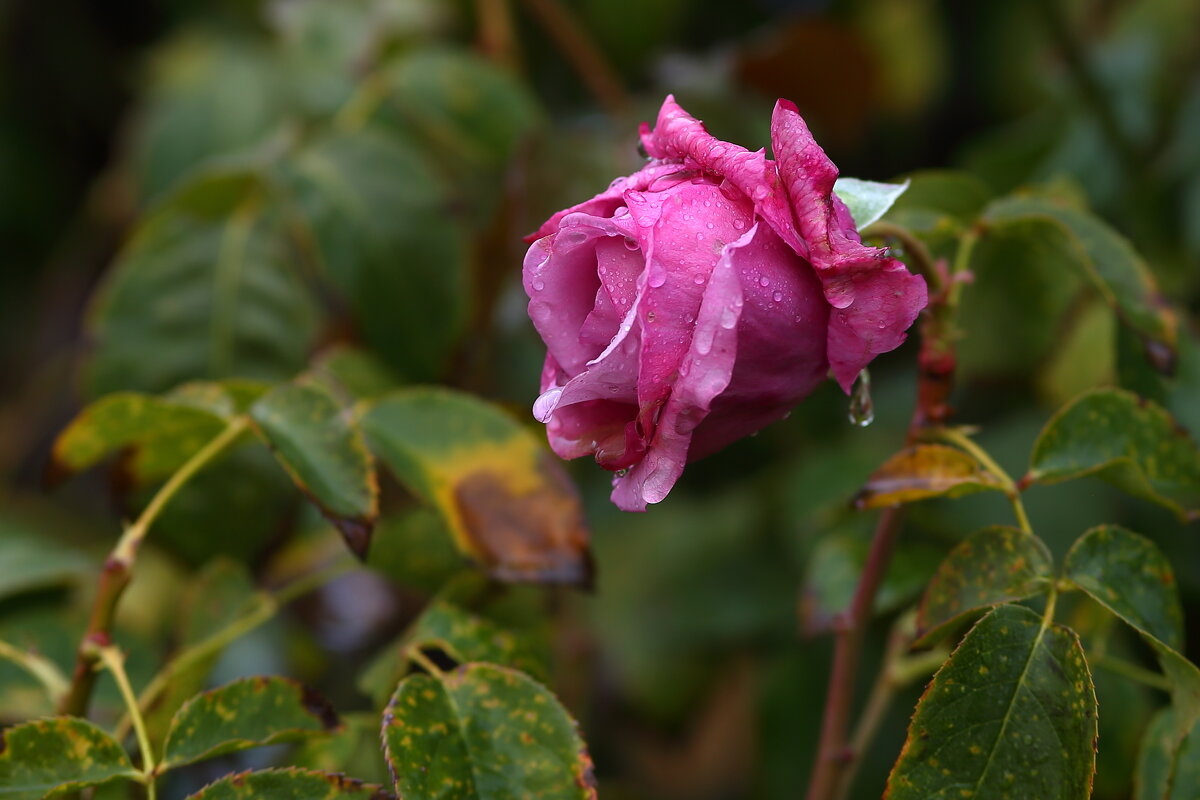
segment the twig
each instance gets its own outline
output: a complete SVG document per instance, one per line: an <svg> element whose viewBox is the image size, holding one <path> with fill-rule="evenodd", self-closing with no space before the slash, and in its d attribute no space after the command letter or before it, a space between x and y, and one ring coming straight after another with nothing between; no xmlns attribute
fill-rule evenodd
<svg viewBox="0 0 1200 800"><path fill-rule="evenodd" d="M151 526L166 505L187 481L229 446L247 429L248 421L242 416L230 421L226 428L195 454L161 487L134 523L126 528L104 564L87 628L78 650L76 663L70 687L59 706L60 713L84 717L95 683L96 641L107 638L118 603L130 581L137 553Z"/></svg>
<svg viewBox="0 0 1200 800"><path fill-rule="evenodd" d="M41 683L52 703L57 705L68 690L69 683L56 664L40 655L14 646L0 640L0 659L7 659L23 669Z"/></svg>
<svg viewBox="0 0 1200 800"><path fill-rule="evenodd" d="M97 639L89 640L87 647L95 658L111 673L132 718L142 761L141 770L146 779L147 796L148 800L155 800L156 792L155 767L156 763L143 718L138 708L136 700L124 668L124 655L112 644L99 645Z"/></svg>

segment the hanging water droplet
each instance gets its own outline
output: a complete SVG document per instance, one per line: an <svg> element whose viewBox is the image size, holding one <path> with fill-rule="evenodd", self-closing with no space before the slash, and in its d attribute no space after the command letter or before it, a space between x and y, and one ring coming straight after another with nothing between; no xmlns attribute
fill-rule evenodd
<svg viewBox="0 0 1200 800"><path fill-rule="evenodd" d="M860 427L866 427L874 421L874 412L873 403L870 393L870 377L868 372L865 368L859 374L851 390L848 418L851 423Z"/></svg>

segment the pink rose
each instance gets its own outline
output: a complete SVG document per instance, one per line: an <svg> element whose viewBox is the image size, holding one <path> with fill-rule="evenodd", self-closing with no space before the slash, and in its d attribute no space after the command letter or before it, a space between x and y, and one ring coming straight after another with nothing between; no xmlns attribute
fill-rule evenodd
<svg viewBox="0 0 1200 800"><path fill-rule="evenodd" d="M555 214L532 236L523 271L529 314L548 350L534 415L546 425L551 448L564 459L592 454L600 465L614 472L612 501L623 510L642 510L665 497L689 461L703 457L781 418L831 371L845 391L875 355L895 349L927 300L925 282L883 251L863 245L846 206L832 193L838 171L814 140L794 105L781 99L774 109L771 136L775 159L718 140L668 96L653 130L643 123L640 136L651 163L590 200Z"/></svg>

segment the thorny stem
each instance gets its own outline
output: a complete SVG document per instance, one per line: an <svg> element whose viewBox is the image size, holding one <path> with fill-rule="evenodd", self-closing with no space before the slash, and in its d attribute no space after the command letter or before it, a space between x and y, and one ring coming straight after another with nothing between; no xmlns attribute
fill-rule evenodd
<svg viewBox="0 0 1200 800"><path fill-rule="evenodd" d="M156 800L155 761L144 721L124 668L124 656L114 645L98 646L89 641L88 649L92 650L94 655L112 675L131 716L142 760L142 772L146 779L147 794L148 800Z"/></svg>
<svg viewBox="0 0 1200 800"><path fill-rule="evenodd" d="M861 754L847 738L854 697L854 686L863 642L878 590L886 574L899 532L902 513L898 507L891 507L881 513L850 608L838 622L835 634L834 652L818 749L807 793L808 800L828 800L835 797L848 767ZM920 318L917 399L908 434L909 442L915 441L926 427L944 424L951 412L949 401L955 367L955 314L961 289L978 235L974 229L963 234L952 269L943 282L936 264L932 265L929 304ZM913 238L910 233L897 226L887 231L898 239ZM922 248L916 248L918 260L926 256Z"/></svg>
<svg viewBox="0 0 1200 800"><path fill-rule="evenodd" d="M193 476L234 442L247 429L248 420L241 416L229 422L225 429L191 457L158 491L136 520L126 528L103 566L87 628L80 645L70 687L60 703L60 714L85 716L96 678L94 670L98 655L93 642L101 639L107 639L117 605L131 579L137 553L151 526L166 505Z"/></svg>

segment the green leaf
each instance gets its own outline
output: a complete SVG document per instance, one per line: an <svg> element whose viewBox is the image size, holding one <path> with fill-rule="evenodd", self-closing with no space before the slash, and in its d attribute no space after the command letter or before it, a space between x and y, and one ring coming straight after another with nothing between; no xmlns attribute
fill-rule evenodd
<svg viewBox="0 0 1200 800"><path fill-rule="evenodd" d="M485 618L443 600L433 600L410 629L389 646L364 672L358 685L382 706L409 667L408 652L412 649L438 648L459 664L470 662L488 662L518 669L545 678L545 666L533 651L518 635Z"/></svg>
<svg viewBox="0 0 1200 800"><path fill-rule="evenodd" d="M937 497L956 497L975 492L990 490L1005 491L1005 482L981 465L971 456L958 448L937 444L921 444L903 450L893 456L873 473L854 500L860 509L882 508Z"/></svg>
<svg viewBox="0 0 1200 800"><path fill-rule="evenodd" d="M163 770L223 754L274 743L293 741L339 729L339 722L332 708L325 699L294 681L278 677L253 677L239 680L194 697L176 713L164 745Z"/></svg>
<svg viewBox="0 0 1200 800"><path fill-rule="evenodd" d="M195 175L141 223L111 269L89 308L88 327L96 346L87 370L87 384L92 395L127 389L159 393L190 379L236 377L277 382L290 376L303 367L317 330L318 314L313 296L297 273L286 246L281 217L269 201L267 189L258 173L244 170L208 171Z"/></svg>
<svg viewBox="0 0 1200 800"><path fill-rule="evenodd" d="M984 223L992 227L1033 222L1042 226L1056 228L1068 235L1070 243L1068 263L1078 268L1114 309L1122 320L1144 339L1157 343L1169 353L1175 349L1178 322L1173 312L1160 295L1152 274L1145 263L1128 242L1098 218L1088 212L1038 197L1007 197L990 204L983 217Z"/></svg>
<svg viewBox="0 0 1200 800"><path fill-rule="evenodd" d="M1064 562L1064 577L1140 633L1155 652L1166 676L1172 682L1172 694L1180 738L1200 717L1200 670L1179 653L1183 643L1183 613L1173 571L1165 557L1149 539L1116 526L1106 525L1090 529L1074 543Z"/></svg>
<svg viewBox="0 0 1200 800"><path fill-rule="evenodd" d="M987 184L971 173L951 170L922 170L907 175L908 190L897 198L892 208L887 214L888 218L918 233L952 232L972 223L990 199L990 191Z"/></svg>
<svg viewBox="0 0 1200 800"><path fill-rule="evenodd" d="M847 207L856 226L860 231L883 216L909 187L909 182L894 184L875 182L846 177L840 177L835 181L834 192Z"/></svg>
<svg viewBox="0 0 1200 800"><path fill-rule="evenodd" d="M331 772L358 775L369 781L389 783L390 779L380 744L380 720L378 712L354 712L342 715L343 726L341 730L326 736L310 738L298 744L287 759L292 766ZM385 698L380 707L387 703Z"/></svg>
<svg viewBox="0 0 1200 800"><path fill-rule="evenodd" d="M374 451L410 489L442 512L460 549L501 580L585 583L590 579L590 560L581 507L573 488L533 434L499 409L469 395L436 388L399 391L382 397L369 407L361 422Z"/></svg>
<svg viewBox="0 0 1200 800"><path fill-rule="evenodd" d="M255 403L249 412L258 430L297 486L341 532L352 550L362 558L367 552L372 528L378 515L378 490L373 461L361 431L348 410L341 408L327 390L315 385L285 384L275 388Z"/></svg>
<svg viewBox="0 0 1200 800"><path fill-rule="evenodd" d="M381 517L373 535L367 565L392 581L429 595L434 594L454 576L471 567L456 546L445 519L436 508L417 506L402 512Z"/></svg>
<svg viewBox="0 0 1200 800"><path fill-rule="evenodd" d="M1023 606L1002 605L980 620L935 676L916 708L902 752L888 780L888 800L971 797L976 798L1028 797L1043 800L1086 800L1090 795L1095 762L1096 699L1078 636L1063 626L1044 623L1041 617Z"/></svg>
<svg viewBox="0 0 1200 800"><path fill-rule="evenodd" d="M1134 777L1134 800L1193 800L1200 795L1200 721L1195 723L1184 739L1180 742L1177 715L1175 709L1167 708L1159 711L1151 721L1143 735Z"/></svg>
<svg viewBox="0 0 1200 800"><path fill-rule="evenodd" d="M926 589L918 610L918 630L921 644L928 644L950 632L956 623L990 606L1023 599L1048 590L1053 581L1052 558L1044 543L1035 536L1010 527L994 526L973 533L956 546L941 563Z"/></svg>
<svg viewBox="0 0 1200 800"><path fill-rule="evenodd" d="M347 346L336 346L323 351L307 372L311 381L326 388L336 397L350 399L364 399L374 397L398 388L405 381L370 352Z"/></svg>
<svg viewBox="0 0 1200 800"><path fill-rule="evenodd" d="M392 796L383 788L335 773L327 773L297 768L280 768L231 774L212 783L190 796L187 800L387 800Z"/></svg>
<svg viewBox="0 0 1200 800"><path fill-rule="evenodd" d="M56 717L17 725L0 732L0 798L7 800L39 800L52 792L74 790L122 777L131 779L139 776L119 743L99 728L84 719Z"/></svg>
<svg viewBox="0 0 1200 800"><path fill-rule="evenodd" d="M78 582L95 567L85 553L77 548L29 529L14 521L0 518L0 578L0 599L32 590Z"/></svg>
<svg viewBox="0 0 1200 800"><path fill-rule="evenodd" d="M360 330L372 349L403 375L416 380L436 380L445 374L449 357L464 328L469 304L467 232L451 211L452 203L446 186L428 164L428 157L411 144L370 129L351 133L335 133L317 140L285 163L281 178L305 227L302 243L352 307Z"/></svg>
<svg viewBox="0 0 1200 800"><path fill-rule="evenodd" d="M192 405L138 393L122 392L104 397L87 406L56 439L52 450L50 472L54 479L61 479L90 467L113 454L128 448L133 451L129 466L137 483L144 483L166 478L226 427L226 421L209 411Z"/></svg>
<svg viewBox="0 0 1200 800"><path fill-rule="evenodd" d="M488 664L468 664L440 678L416 673L400 683L384 717L383 736L386 756L396 781L397 793L407 800L423 800L453 796L465 800L497 800L520 797L537 797L546 800L594 800L596 796L591 760L571 718L551 692L520 672Z"/></svg>
<svg viewBox="0 0 1200 800"><path fill-rule="evenodd" d="M1053 483L1086 475L1094 475L1135 496L1152 501L1171 509L1184 519L1200 518L1200 451L1188 435L1163 408L1123 390L1107 389L1087 393L1054 416L1039 435L1033 449L1029 479L1044 483Z"/></svg>

